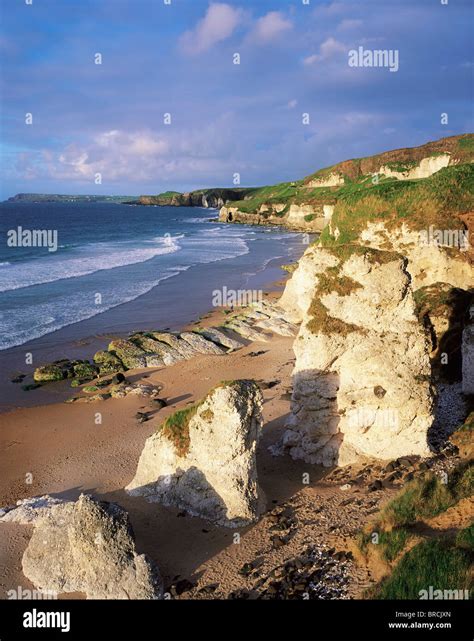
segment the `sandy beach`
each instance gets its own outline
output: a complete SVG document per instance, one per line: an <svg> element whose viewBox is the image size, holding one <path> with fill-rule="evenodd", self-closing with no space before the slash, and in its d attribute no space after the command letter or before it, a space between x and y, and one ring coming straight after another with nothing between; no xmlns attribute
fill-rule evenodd
<svg viewBox="0 0 474 641"><path fill-rule="evenodd" d="M324 480L329 470L283 457L272 457L267 448L281 436L290 408L292 367L294 363L293 338L273 335L268 342L249 342L243 349L220 356L200 356L160 369L127 371L127 381L164 386L160 395L169 405L159 410L147 399L134 396L95 403L68 404L49 400L48 404L17 409L1 414L2 477L0 483L0 506L12 505L20 499L47 494L75 500L81 493L88 493L101 500L116 502L128 511L136 537L138 551L146 553L158 563L166 587L185 580L190 582L185 591L172 595L177 598L228 598L233 591L244 589L248 581L240 571L244 565L262 557L260 572L284 561L319 539L325 546L350 549L350 536L361 524L356 518L351 522L350 506L339 505L346 497L335 484ZM259 481L266 496L266 515L254 526L240 529L241 542L233 544L233 531L185 514L180 510L146 502L142 497L130 497L123 489L133 478L144 443L168 415L201 399L215 384L230 378L254 378L262 386L264 429L257 453ZM31 534L30 528L14 524L5 524L0 545L0 598L7 598L9 589L34 588L22 573L21 560ZM283 546L275 545L272 512L276 509L291 513L296 522L291 540ZM188 326L218 326L226 317L223 309L216 309ZM352 578L348 595L354 596L370 583L365 570L358 569ZM47 393L70 397L72 391L65 382L50 385L59 389ZM271 285L274 290L266 298L273 301L279 297L284 280ZM140 424L135 416L139 412L149 412L150 420ZM328 514L319 520L314 518L315 503ZM328 529L334 518L344 521L344 528ZM96 411L102 412L102 425L96 425L94 419ZM79 594L64 594L59 598L85 598ZM368 511L379 500L366 499ZM309 483L302 480L308 472Z"/></svg>

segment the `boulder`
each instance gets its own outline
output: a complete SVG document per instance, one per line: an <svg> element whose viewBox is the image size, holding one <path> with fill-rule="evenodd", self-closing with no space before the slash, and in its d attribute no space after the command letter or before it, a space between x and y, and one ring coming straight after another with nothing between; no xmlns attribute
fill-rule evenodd
<svg viewBox="0 0 474 641"><path fill-rule="evenodd" d="M95 353L93 358L94 362L98 365L100 375L103 376L116 373L125 371L125 367L119 358L113 354L107 351L101 350Z"/></svg>
<svg viewBox="0 0 474 641"><path fill-rule="evenodd" d="M164 332L153 332L153 337L157 340L168 345L169 346L184 358L187 359L197 355L198 353L190 344L178 336L170 333Z"/></svg>
<svg viewBox="0 0 474 641"><path fill-rule="evenodd" d="M149 354L154 356L157 359L161 359L163 365L172 365L181 360L183 360L183 356L178 352L167 344L157 339L154 332L150 332L150 335L136 334L131 339Z"/></svg>
<svg viewBox="0 0 474 641"><path fill-rule="evenodd" d="M118 339L110 342L108 349L112 353L119 358L126 368L131 369L146 368L146 356L144 350L139 347L129 340L122 339Z"/></svg>
<svg viewBox="0 0 474 641"><path fill-rule="evenodd" d="M236 319L232 319L226 323L226 327L234 331L238 334L249 340L254 341L268 342L268 337L264 333L257 330L249 323L242 320Z"/></svg>
<svg viewBox="0 0 474 641"><path fill-rule="evenodd" d="M91 380L97 377L99 370L96 366L92 364L87 361L75 361L72 365L73 372L73 376L78 379L84 381Z"/></svg>
<svg viewBox="0 0 474 641"><path fill-rule="evenodd" d="M22 565L25 576L40 590L61 593L81 592L86 594L88 599L162 599L162 582L157 567L149 558L136 552L133 532L126 512L116 504L97 501L90 496L82 494L76 502L63 501L46 496L26 500L0 518L0 522L32 523L35 527L30 542L23 555Z"/></svg>
<svg viewBox="0 0 474 641"><path fill-rule="evenodd" d="M213 342L208 340L203 336L198 333L194 332L184 332L179 335L185 341L198 353L203 354L214 355L218 355L223 354L227 351L220 347Z"/></svg>
<svg viewBox="0 0 474 641"><path fill-rule="evenodd" d="M64 379L67 375L67 370L59 364L48 364L43 366L36 368L34 372L33 377L36 382L51 382L58 381Z"/></svg>
<svg viewBox="0 0 474 641"><path fill-rule="evenodd" d="M158 431L147 440L139 461L135 477L126 489L130 494L144 496L150 501L187 510L190 514L202 517L218 524L230 527L239 527L254 521L261 512L263 499L257 480L256 449L262 426L262 394L254 381L241 380L223 383L212 390L203 401L192 407L179 411L167 418Z"/></svg>
<svg viewBox="0 0 474 641"><path fill-rule="evenodd" d="M229 336L229 334L225 332L223 328L211 327L199 330L202 335L208 340L212 341L230 349L231 350L239 349L244 346L243 342Z"/></svg>

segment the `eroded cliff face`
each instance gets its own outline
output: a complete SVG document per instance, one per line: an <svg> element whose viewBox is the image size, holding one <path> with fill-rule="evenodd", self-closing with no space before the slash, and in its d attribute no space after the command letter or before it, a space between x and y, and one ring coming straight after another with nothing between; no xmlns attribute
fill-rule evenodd
<svg viewBox="0 0 474 641"><path fill-rule="evenodd" d="M474 270L472 249L469 237L469 231L460 220L457 228L438 230L429 228L419 231L413 230L404 223L397 228L388 229L384 222L369 222L358 238L360 244L380 249L391 249L398 252L407 257L414 290L436 283L448 283L454 287L465 288L471 287L474 282ZM437 233L441 236L438 242Z"/></svg>
<svg viewBox="0 0 474 641"><path fill-rule="evenodd" d="M213 189L203 189L190 192L166 192L156 195L143 195L139 197L138 203L142 205L175 206L214 208L219 208L225 205L225 203L243 198L253 190L242 188L215 188Z"/></svg>
<svg viewBox="0 0 474 641"><path fill-rule="evenodd" d="M219 222L251 224L254 225L282 225L292 230L313 233L321 232L328 223L332 213L332 205L298 204L273 203L271 204L263 203L256 212L245 212L240 210L239 207L228 205L221 208L219 214Z"/></svg>
<svg viewBox="0 0 474 641"><path fill-rule="evenodd" d="M416 315L410 279L404 258L396 254L363 248L330 250L311 245L306 252L284 292L281 303L293 320L301 320L301 327L294 344L296 360L293 375L292 411L284 437L273 451L279 453L287 452L294 458L325 465L347 465L368 457L390 459L409 454L428 455L428 432L434 420L433 406L434 394L430 382L429 340Z"/></svg>

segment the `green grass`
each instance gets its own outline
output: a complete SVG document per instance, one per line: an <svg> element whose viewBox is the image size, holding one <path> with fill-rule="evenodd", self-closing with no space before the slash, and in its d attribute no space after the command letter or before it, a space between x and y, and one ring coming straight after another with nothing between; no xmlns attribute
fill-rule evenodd
<svg viewBox="0 0 474 641"><path fill-rule="evenodd" d="M332 220L332 227L339 229L340 235L337 240L330 233L328 229L321 235L321 245L344 244L356 241L368 222L383 221L389 229L399 224L402 218L412 230L426 230L431 224L437 229L461 229L461 224L457 215L469 211L474 206L474 167L470 164L444 168L426 179L400 181L396 180L383 181L367 188L354 188L347 190L344 186L337 194L337 199Z"/></svg>
<svg viewBox="0 0 474 641"><path fill-rule="evenodd" d="M190 444L189 425L190 420L195 414L200 404L192 405L194 406L177 411L165 419L164 423L160 427L161 433L174 444L176 452L179 456L184 456L188 453Z"/></svg>
<svg viewBox="0 0 474 641"><path fill-rule="evenodd" d="M474 524L473 524L459 531L456 537L456 545L457 547L470 550L472 552L474 552Z"/></svg>
<svg viewBox="0 0 474 641"><path fill-rule="evenodd" d="M373 598L384 599L419 599L421 590L428 590L431 585L434 590L463 590L472 588L472 581L470 577L470 571L473 559L471 554L466 550L453 546L448 541L430 540L417 545L404 555L390 576L386 579L369 595Z"/></svg>
<svg viewBox="0 0 474 641"><path fill-rule="evenodd" d="M460 465L452 472L446 484L437 476L431 473L420 479L416 479L408 483L405 487L384 509L381 514L380 521L382 525L395 528L412 525L421 519L430 518L444 511L461 499L471 495L474 491L474 461L470 461Z"/></svg>
<svg viewBox="0 0 474 641"><path fill-rule="evenodd" d="M461 138L458 141L458 146L461 150L469 152L474 153L474 136L470 136Z"/></svg>
<svg viewBox="0 0 474 641"><path fill-rule="evenodd" d="M402 172L407 172L419 164L419 162L415 160L411 161L407 160L403 162L388 162L384 165L391 170L394 171L404 173Z"/></svg>
<svg viewBox="0 0 474 641"><path fill-rule="evenodd" d="M375 546L385 561L392 562L402 552L408 540L412 537L412 533L404 528L400 528L389 531L373 532L364 532L360 533L358 537L358 545L363 552L367 551L369 545ZM374 543L373 534L378 534L377 543Z"/></svg>
<svg viewBox="0 0 474 641"><path fill-rule="evenodd" d="M177 196L181 195L180 192L175 191L171 190L169 190L158 194L157 197L164 198L172 198L173 196Z"/></svg>

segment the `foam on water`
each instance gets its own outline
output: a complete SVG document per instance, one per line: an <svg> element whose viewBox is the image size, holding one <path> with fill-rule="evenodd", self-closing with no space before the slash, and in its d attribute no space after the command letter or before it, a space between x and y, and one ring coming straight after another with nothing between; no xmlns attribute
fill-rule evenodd
<svg viewBox="0 0 474 641"><path fill-rule="evenodd" d="M175 277L195 265L242 257L246 267L241 275L255 274L265 268L270 259L243 259L257 240L268 242L269 229L259 230L242 225L232 226L208 222L210 209L202 209L202 219L193 215L201 210L183 211L180 217L172 218L174 208L129 208L125 206L56 206L52 207L4 205L4 222L9 226L22 223L26 215L46 229L59 227L62 241L59 252L49 253L43 249L10 254L5 249L1 255L0 269L0 350L10 348L95 316L144 295L165 280ZM275 241L290 237L279 230L274 235ZM101 293L102 304L95 304L96 293ZM5 260L13 254L14 260ZM61 220L66 221L61 229Z"/></svg>
<svg viewBox="0 0 474 641"><path fill-rule="evenodd" d="M42 284L51 283L59 280L84 276L103 270L108 270L147 261L156 256L177 252L180 248L176 240L172 239L168 242L162 238L154 240L155 248L127 248L127 243L117 243L113 245L101 243L86 246L78 250L74 256L61 254L48 256L40 259L19 263L11 264L7 267L0 270L0 292L4 292Z"/></svg>

